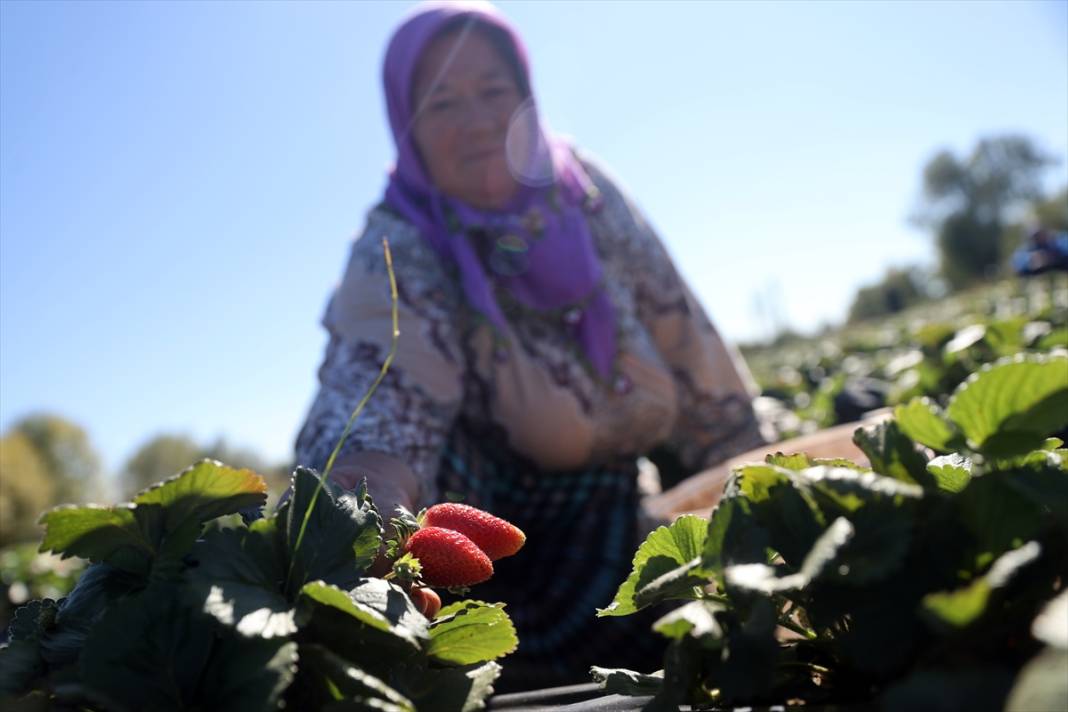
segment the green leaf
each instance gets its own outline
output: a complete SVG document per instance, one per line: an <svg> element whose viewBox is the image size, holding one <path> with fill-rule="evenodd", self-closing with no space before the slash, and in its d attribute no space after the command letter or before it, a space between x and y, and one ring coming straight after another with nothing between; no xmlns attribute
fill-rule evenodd
<svg viewBox="0 0 1068 712"><path fill-rule="evenodd" d="M716 572L703 566L701 556L659 575L636 590L633 601L637 607L642 608L662 601L682 599L687 600L701 597L700 588L710 582L711 578Z"/></svg>
<svg viewBox="0 0 1068 712"><path fill-rule="evenodd" d="M224 635L218 639L201 685L201 709L225 710L229 712L258 712L281 708L284 694L296 676L298 654L297 643L277 637L270 639Z"/></svg>
<svg viewBox="0 0 1068 712"><path fill-rule="evenodd" d="M967 586L951 592L937 592L926 595L923 599L923 608L932 620L949 627L958 628L966 627L983 616L992 593L1008 584L1018 571L1038 559L1041 553L1041 548L1037 542L1030 542L1024 546L1004 554L997 559L987 573Z"/></svg>
<svg viewBox="0 0 1068 712"><path fill-rule="evenodd" d="M1055 329L1043 336L1035 343L1034 348L1040 351L1049 351L1056 347L1068 348L1068 327L1060 327Z"/></svg>
<svg viewBox="0 0 1068 712"><path fill-rule="evenodd" d="M440 663L459 666L480 663L498 658L515 651L519 644L513 624L503 609L504 604L493 604L467 600L454 603L442 609L429 628L430 640L424 651L430 658Z"/></svg>
<svg viewBox="0 0 1068 712"><path fill-rule="evenodd" d="M805 482L799 479L797 472L772 465L753 465L740 468L737 472L734 484L740 497L744 497L753 516L767 535L766 541L755 540L777 551L791 567L798 567L824 529L825 520ZM754 557L751 549L746 558L751 561L765 561L765 556Z"/></svg>
<svg viewBox="0 0 1068 712"><path fill-rule="evenodd" d="M47 529L40 548L42 552L50 550L60 554L65 558L76 556L95 562L105 562L134 574L147 575L156 552L153 544L147 540L138 525L131 505L121 505L110 507L92 505L81 507L64 505L45 512L40 521Z"/></svg>
<svg viewBox="0 0 1068 712"><path fill-rule="evenodd" d="M28 693L33 689L35 681L44 674L46 667L40 653L40 645L37 640L23 639L12 641L9 645L0 646L0 702L6 702L8 697L19 697ZM41 709L48 709L47 705Z"/></svg>
<svg viewBox="0 0 1068 712"><path fill-rule="evenodd" d="M619 694L629 696L646 696L655 695L663 685L664 674L662 670L648 674L644 674L621 668L606 668L594 666L589 671L594 682L600 684L607 694Z"/></svg>
<svg viewBox="0 0 1068 712"><path fill-rule="evenodd" d="M112 606L91 631L80 659L82 680L89 687L120 706L131 709L181 709L193 706L212 647L214 635L210 619L183 607L167 588L159 587L128 598L119 606Z"/></svg>
<svg viewBox="0 0 1068 712"><path fill-rule="evenodd" d="M865 472L868 469L850 460L843 458L813 458L804 453L786 454L780 452L766 456L764 463L791 470L801 470L815 466L846 467Z"/></svg>
<svg viewBox="0 0 1068 712"><path fill-rule="evenodd" d="M131 594L143 589L145 582L144 577L129 573L105 563L96 563L87 567L68 596L60 601L53 628L42 639L42 654L52 669L75 663L84 648L86 638L96 623L112 606L124 604L124 599Z"/></svg>
<svg viewBox="0 0 1068 712"><path fill-rule="evenodd" d="M639 547L632 562L632 572L620 587L613 601L606 607L597 611L597 617L630 615L640 609L634 598L637 590L659 576L700 556L703 551L709 523L698 516L684 515L667 527L662 526L653 531Z"/></svg>
<svg viewBox="0 0 1068 712"><path fill-rule="evenodd" d="M160 538L186 529L190 521L202 523L220 516L235 513L243 509L263 506L266 501L267 486L263 478L249 470L237 470L211 460L203 460L172 477L139 493L132 502L138 506L158 506L162 511ZM146 526L146 534L151 533Z"/></svg>
<svg viewBox="0 0 1068 712"><path fill-rule="evenodd" d="M762 562L766 560L766 549L769 544L767 533L758 523L752 515L749 502L740 496L730 496L722 499L710 517L702 559L703 567L716 573L717 577L721 579L723 570L726 566L738 563Z"/></svg>
<svg viewBox="0 0 1068 712"><path fill-rule="evenodd" d="M327 678L335 695L340 695L342 704L325 706L324 709L338 710L351 709L392 709L404 712L415 712L416 709L412 701L381 679L356 666L323 646L313 644L301 646L300 653L302 664L317 675ZM381 706L369 704L372 700L387 703ZM357 706L345 705L345 701L363 703Z"/></svg>
<svg viewBox="0 0 1068 712"><path fill-rule="evenodd" d="M726 609L722 604L709 600L696 600L685 604L671 611L654 622L653 630L673 640L680 640L684 637L692 637L698 639L710 638L716 640L723 638L725 633L715 614Z"/></svg>
<svg viewBox="0 0 1068 712"><path fill-rule="evenodd" d="M1037 535L1042 525L1043 510L1048 506L1023 488L1025 481L1015 472L993 472L972 479L969 483L955 498L958 520L971 535L975 543L975 567L983 568L1003 553L1019 546Z"/></svg>
<svg viewBox="0 0 1068 712"><path fill-rule="evenodd" d="M923 498L923 488L905 481L871 472L860 472L846 468L821 467L808 468L794 475L796 481L810 491L820 509L829 520L843 513L852 513L871 503L887 500L900 501L918 500Z"/></svg>
<svg viewBox="0 0 1068 712"><path fill-rule="evenodd" d="M927 468L934 478L938 488L944 491L954 493L962 491L971 480L972 464L970 460L955 453L934 458L928 463Z"/></svg>
<svg viewBox="0 0 1068 712"><path fill-rule="evenodd" d="M477 665L425 670L415 685L415 689L410 695L419 710L454 710L460 712L474 712L485 708L487 699L493 692L493 684L500 674L502 668L498 663L492 661Z"/></svg>
<svg viewBox="0 0 1068 712"><path fill-rule="evenodd" d="M372 559L371 551L377 552L381 534L381 520L369 497L359 492L347 492L327 481L313 502L320 475L303 467L297 467L292 478L293 495L289 502L279 509L279 518L290 561L287 577L289 594L294 594L308 581L321 580L346 589L355 585ZM300 548L296 545L308 508L312 509Z"/></svg>
<svg viewBox="0 0 1068 712"><path fill-rule="evenodd" d="M948 452L957 448L959 436L936 404L927 397L913 398L908 404L896 406L894 416L901 433L912 440L940 452Z"/></svg>
<svg viewBox="0 0 1068 712"><path fill-rule="evenodd" d="M765 699L770 695L776 676L776 666L779 648L775 635L777 626L775 605L767 598L755 600L738 625L729 626L727 633L726 654L723 664L714 679L725 702Z"/></svg>
<svg viewBox="0 0 1068 712"><path fill-rule="evenodd" d="M947 415L965 435L972 449L997 457L1012 457L1040 447L1047 436L1068 426L1068 357L1054 356L1021 355L1010 361L1001 361L969 377L954 393L947 408Z"/></svg>
<svg viewBox="0 0 1068 712"><path fill-rule="evenodd" d="M58 604L53 599L33 600L16 609L8 630L11 641L26 640L38 640L53 627L58 610Z"/></svg>
<svg viewBox="0 0 1068 712"><path fill-rule="evenodd" d="M928 487L934 487L933 479L926 469L927 457L918 450L914 442L902 432L898 424L892 421L887 421L868 428L860 428L855 432L853 441L867 456L873 470L881 475L902 481Z"/></svg>
<svg viewBox="0 0 1068 712"><path fill-rule="evenodd" d="M832 524L817 540L798 572L780 576L778 568L762 564L747 564L728 567L725 572L725 579L728 586L745 591L753 591L768 595L782 592L802 590L823 573L838 557L840 552L854 535L854 528L846 518L838 518Z"/></svg>
<svg viewBox="0 0 1068 712"><path fill-rule="evenodd" d="M358 586L347 592L322 582L311 582L302 588L298 602L296 622L303 636L322 644L372 674L385 678L389 674L390 666L419 655L428 639L427 620L414 606L401 589L382 579L363 579Z"/></svg>
<svg viewBox="0 0 1068 712"><path fill-rule="evenodd" d="M336 587L319 581L306 584L301 590L301 598L303 603L308 601L340 611L354 618L363 624L384 632L393 633L394 624L384 614L367 605L357 601L348 593ZM418 647L418 638L408 629L397 631L398 636L407 640L414 646Z"/></svg>
<svg viewBox="0 0 1068 712"><path fill-rule="evenodd" d="M207 532L192 554L197 565L189 570L190 600L221 623L234 629L242 635L269 638L289 635L296 631L293 608L281 591L281 582L284 577L284 560L280 537L274 517L256 520L249 528L220 529Z"/></svg>

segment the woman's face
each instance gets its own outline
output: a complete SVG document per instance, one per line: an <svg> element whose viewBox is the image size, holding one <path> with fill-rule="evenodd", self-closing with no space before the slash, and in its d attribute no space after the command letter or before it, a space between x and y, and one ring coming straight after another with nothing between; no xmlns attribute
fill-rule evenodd
<svg viewBox="0 0 1068 712"><path fill-rule="evenodd" d="M506 141L510 120L523 99L512 69L481 31L452 32L434 39L424 51L415 71L413 97L416 114L413 133L416 145L433 182L444 194L480 209L500 209L515 195L518 185L509 168L506 150Z"/></svg>

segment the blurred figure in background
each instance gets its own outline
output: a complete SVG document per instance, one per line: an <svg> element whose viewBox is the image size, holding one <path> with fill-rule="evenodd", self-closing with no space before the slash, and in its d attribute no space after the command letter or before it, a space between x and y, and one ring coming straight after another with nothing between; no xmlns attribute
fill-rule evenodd
<svg viewBox="0 0 1068 712"><path fill-rule="evenodd" d="M594 609L606 606L628 574L636 547L651 528L669 517L643 510L637 480L639 456L660 446L692 474L764 443L752 405L753 388L745 367L718 335L640 210L595 160L549 132L534 98L525 46L509 23L488 3L421 5L393 34L384 61L384 91L397 154L382 201L372 210L322 322L331 335L319 374L321 385L297 440L297 462L322 470L353 410L378 374L391 345L391 299L381 239L389 238L399 291L400 334L396 361L346 441L330 476L350 488L366 477L370 492L386 517L397 504L415 510L451 496L506 518L527 532L527 545L518 555L500 562L493 579L477 588L478 599L505 602L519 632L520 648L508 661L498 689L541 687L587 681L590 664L631 667L647 672L661 668L661 646L647 634L650 617L596 619Z"/></svg>

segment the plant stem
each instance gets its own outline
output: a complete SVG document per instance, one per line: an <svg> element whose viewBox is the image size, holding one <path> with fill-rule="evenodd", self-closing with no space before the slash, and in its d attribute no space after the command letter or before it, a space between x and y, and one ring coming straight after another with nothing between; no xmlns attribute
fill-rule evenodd
<svg viewBox="0 0 1068 712"><path fill-rule="evenodd" d="M813 663L798 661L787 661L778 663L779 666L784 667L802 667L824 675L833 674L833 670L829 668Z"/></svg>
<svg viewBox="0 0 1068 712"><path fill-rule="evenodd" d="M313 494L308 508L305 513L294 547L293 555L299 550L318 497L330 473L334 463L355 422L385 376L395 358L399 334L398 304L399 300L395 275L388 240L384 237L382 241L390 286L392 327L390 350L375 380L356 406L347 423L325 466L324 471ZM291 558L286 580L286 589L288 589L296 557Z"/></svg>
<svg viewBox="0 0 1068 712"><path fill-rule="evenodd" d="M813 631L802 627L789 620L787 617L778 622L779 625L803 636L809 640L814 640L818 639L818 635Z"/></svg>

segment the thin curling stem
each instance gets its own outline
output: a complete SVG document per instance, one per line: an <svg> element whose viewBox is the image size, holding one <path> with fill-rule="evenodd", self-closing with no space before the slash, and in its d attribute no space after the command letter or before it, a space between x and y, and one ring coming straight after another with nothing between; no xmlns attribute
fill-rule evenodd
<svg viewBox="0 0 1068 712"><path fill-rule="evenodd" d="M375 380L355 408L329 458L313 495L311 503L305 513L294 548L294 554L300 549L312 513L321 491L332 469L334 463L355 422L387 373L395 357L399 336L398 293L391 255L387 238L383 238L382 242L390 285L392 329L390 350ZM291 560L287 576L287 589L295 560L295 556Z"/></svg>

